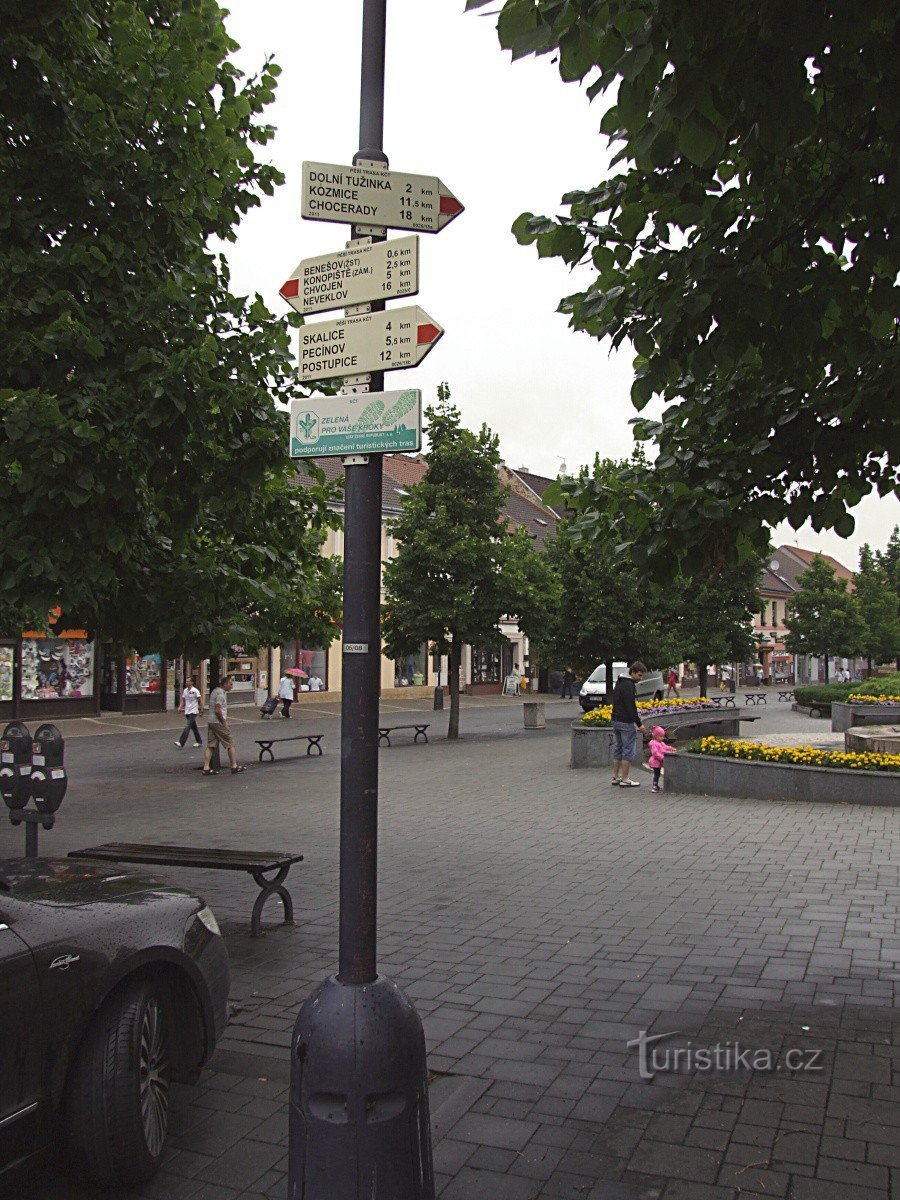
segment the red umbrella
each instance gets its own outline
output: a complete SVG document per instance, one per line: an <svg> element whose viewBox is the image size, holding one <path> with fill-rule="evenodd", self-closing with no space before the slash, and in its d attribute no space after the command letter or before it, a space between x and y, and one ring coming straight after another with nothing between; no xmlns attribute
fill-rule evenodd
<svg viewBox="0 0 900 1200"><path fill-rule="evenodd" d="M307 672L299 668L293 667L295 668L288 668L285 672L285 674L302 678L308 678Z"/></svg>

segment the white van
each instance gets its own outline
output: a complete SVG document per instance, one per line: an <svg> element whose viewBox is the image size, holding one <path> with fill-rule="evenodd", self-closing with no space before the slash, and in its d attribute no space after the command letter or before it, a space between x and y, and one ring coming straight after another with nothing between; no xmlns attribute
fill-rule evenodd
<svg viewBox="0 0 900 1200"><path fill-rule="evenodd" d="M579 702L583 710L587 712L605 703L611 703L611 696L607 696L606 687L606 664L600 664L585 681L580 691ZM663 697L664 683L662 675L659 671L648 671L642 680L636 684L637 699L646 700ZM628 673L628 664L616 661L613 665L613 686L620 675Z"/></svg>

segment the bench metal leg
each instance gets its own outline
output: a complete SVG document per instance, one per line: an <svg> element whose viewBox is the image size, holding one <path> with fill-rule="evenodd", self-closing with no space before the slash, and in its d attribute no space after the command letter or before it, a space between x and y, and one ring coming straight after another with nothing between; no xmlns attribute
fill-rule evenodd
<svg viewBox="0 0 900 1200"><path fill-rule="evenodd" d="M380 733L379 736L379 746L382 741L388 746L392 746L388 735L384 733Z"/></svg>
<svg viewBox="0 0 900 1200"><path fill-rule="evenodd" d="M287 889L282 886L290 868L290 863L277 869L277 873L273 878L267 879L262 871L256 870L251 871L251 875L261 890L254 903L251 918L251 936L256 937L261 936L261 917L264 906L268 898L273 895L280 897L284 908L285 924L293 924L293 905L291 896Z"/></svg>
<svg viewBox="0 0 900 1200"><path fill-rule="evenodd" d="M262 745L259 754L259 762L264 761L263 756L268 753L270 761L274 761L274 754L271 748L271 742L267 745Z"/></svg>
<svg viewBox="0 0 900 1200"><path fill-rule="evenodd" d="M426 743L428 742L427 733L425 729L417 729L414 738L414 742L417 742L420 736L423 738Z"/></svg>
<svg viewBox="0 0 900 1200"><path fill-rule="evenodd" d="M310 738L307 751L307 756L312 755L314 749L319 756L320 756L324 753L321 744L321 737L317 738Z"/></svg>

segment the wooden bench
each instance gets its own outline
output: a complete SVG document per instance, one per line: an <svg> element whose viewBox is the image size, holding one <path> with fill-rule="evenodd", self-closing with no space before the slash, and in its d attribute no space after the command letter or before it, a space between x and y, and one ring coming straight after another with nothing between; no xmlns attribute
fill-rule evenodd
<svg viewBox="0 0 900 1200"><path fill-rule="evenodd" d="M293 903L289 892L283 885L291 865L303 861L303 855L271 852L221 849L162 844L124 843L113 842L70 852L70 857L126 863L238 871L244 871L251 875L261 890L254 903L251 918L251 933L253 937L260 936L262 910L269 897L275 895L281 899L284 910L285 924L293 924ZM274 877L266 878L266 873L275 871Z"/></svg>
<svg viewBox="0 0 900 1200"><path fill-rule="evenodd" d="M767 693L763 692L747 692L745 695L745 700L746 704L750 705L767 704Z"/></svg>
<svg viewBox="0 0 900 1200"><path fill-rule="evenodd" d="M794 691L791 689L786 690L779 690L778 697L779 702L790 702L794 701L795 697Z"/></svg>
<svg viewBox="0 0 900 1200"><path fill-rule="evenodd" d="M392 744L390 740L391 734L398 730L415 729L414 742L417 742L421 736L427 744L428 740L426 731L430 727L430 723L425 723L417 724L413 723L411 724L402 724L391 726L379 727L379 746L383 740L389 746Z"/></svg>
<svg viewBox="0 0 900 1200"><path fill-rule="evenodd" d="M324 753L321 744L324 733L306 734L291 735L284 737L276 737L264 739L255 739L256 744L260 746L259 757L259 762L263 762L265 753L269 755L269 760L274 762L274 754L271 748L276 742L286 742L298 740L307 740L308 744L306 754L310 755L315 751L320 756Z"/></svg>

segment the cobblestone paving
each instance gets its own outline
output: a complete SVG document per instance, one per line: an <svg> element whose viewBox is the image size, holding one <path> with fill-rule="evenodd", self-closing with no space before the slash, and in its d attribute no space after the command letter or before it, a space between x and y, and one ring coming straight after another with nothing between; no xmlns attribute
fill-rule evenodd
<svg viewBox="0 0 900 1200"><path fill-rule="evenodd" d="M569 771L567 721L526 736L515 708L505 725L486 715L479 733L458 745L396 746L381 756L379 966L412 997L425 1025L429 1053L438 1194L444 1200L845 1200L900 1198L900 1122L895 1001L900 953L897 810L657 796L645 785L626 794L609 787L605 771ZM232 1022L198 1089L178 1089L171 1141L161 1174L127 1200L286 1200L287 1047L298 1004L336 963L337 787L335 736L322 760L284 760L233 779L202 780L162 732L128 738L128 762L116 763L110 737L80 739L70 769L86 776L50 838L55 852L110 838L201 841L207 825L219 844L295 847L307 856L291 878L298 923L252 942L246 931L253 886L210 871L171 876L204 892L222 920L233 961ZM717 1047L733 1052L766 1051L770 1069L670 1070L675 1053ZM51 1168L16 1185L15 1200L99 1200L100 1195ZM776 735L810 727L810 720L781 709L754 728ZM634 1038L657 1035L658 1074L642 1080ZM808 1070L790 1069L790 1051L802 1051ZM11 830L0 831L0 852L9 853ZM92 772L108 781L89 795Z"/></svg>

